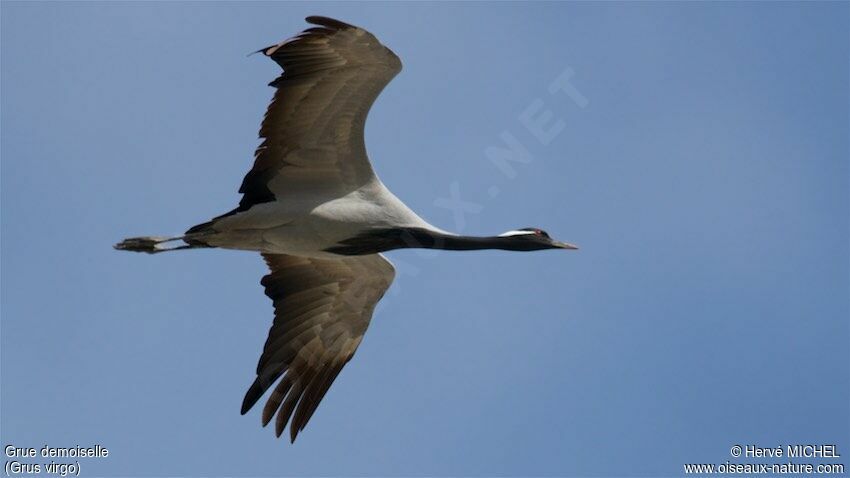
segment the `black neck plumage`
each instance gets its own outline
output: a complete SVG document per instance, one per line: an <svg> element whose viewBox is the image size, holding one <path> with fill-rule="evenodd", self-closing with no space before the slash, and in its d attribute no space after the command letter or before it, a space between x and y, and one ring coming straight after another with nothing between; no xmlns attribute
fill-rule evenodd
<svg viewBox="0 0 850 478"><path fill-rule="evenodd" d="M477 250L494 249L524 251L537 249L533 244L526 241L518 241L515 237L507 236L493 236L485 237L452 235L422 228L388 228L367 231L349 239L341 241L336 245L324 250L328 252L344 255L361 255L378 253L396 249L409 248L418 248L452 250Z"/></svg>

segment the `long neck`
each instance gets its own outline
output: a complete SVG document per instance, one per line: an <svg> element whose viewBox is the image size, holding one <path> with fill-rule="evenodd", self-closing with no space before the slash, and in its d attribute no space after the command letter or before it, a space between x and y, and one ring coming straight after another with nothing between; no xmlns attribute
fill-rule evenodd
<svg viewBox="0 0 850 478"><path fill-rule="evenodd" d="M528 250L528 245L512 240L511 237L493 236L486 237L453 235L438 231L421 228L390 228L370 231L340 242L339 244L325 250L329 252L346 255L358 255L375 253L404 248L420 248L450 250L476 250L491 249L514 250Z"/></svg>
<svg viewBox="0 0 850 478"><path fill-rule="evenodd" d="M425 230L420 230L412 233L408 232L409 236L403 247L412 248L421 248L451 250L479 250L494 249L511 250L515 249L516 242L512 241L507 237L491 236L467 236L448 234L440 232Z"/></svg>

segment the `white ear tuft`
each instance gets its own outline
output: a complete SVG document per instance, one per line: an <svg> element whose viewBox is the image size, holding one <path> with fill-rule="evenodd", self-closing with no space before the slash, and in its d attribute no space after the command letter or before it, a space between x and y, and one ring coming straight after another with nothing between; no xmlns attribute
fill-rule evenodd
<svg viewBox="0 0 850 478"><path fill-rule="evenodd" d="M535 235L536 233L535 231L519 230L511 230L513 231L508 231L499 235L499 237L506 237L524 235Z"/></svg>

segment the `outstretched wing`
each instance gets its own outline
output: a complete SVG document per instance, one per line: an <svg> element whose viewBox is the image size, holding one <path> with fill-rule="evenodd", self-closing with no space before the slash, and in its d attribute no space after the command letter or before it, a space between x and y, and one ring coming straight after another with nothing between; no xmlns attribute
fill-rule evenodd
<svg viewBox="0 0 850 478"><path fill-rule="evenodd" d="M257 378L247 392L242 405L242 414L246 413L275 382L282 377L270 396L263 410L262 419L264 427L276 413L276 435L280 436L291 417L290 436L292 442L305 426L328 389L345 364L352 358L369 324L375 306L390 285L394 277L394 267L380 254L333 259L318 259L279 254L262 254L271 271L262 280L266 295L274 301L275 318L257 368Z"/></svg>
<svg viewBox="0 0 850 478"><path fill-rule="evenodd" d="M261 144L256 151L254 166L244 179L239 192L244 194L237 211L244 211L256 204L273 201L285 194L297 195L303 191L329 190L347 193L375 177L365 150L364 127L369 109L381 91L401 69L400 59L366 30L330 18L311 16L305 20L317 25L282 43L259 50L283 67L284 73L269 85L277 88L260 129Z"/></svg>

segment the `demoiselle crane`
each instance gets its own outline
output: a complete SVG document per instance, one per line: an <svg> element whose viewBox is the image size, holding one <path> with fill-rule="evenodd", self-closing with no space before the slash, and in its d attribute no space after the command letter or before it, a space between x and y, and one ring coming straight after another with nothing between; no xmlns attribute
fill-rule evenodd
<svg viewBox="0 0 850 478"><path fill-rule="evenodd" d="M115 245L115 249L151 253L198 248L225 248L260 252L271 272L260 281L274 304L275 317L257 367L257 376L244 397L241 413L246 413L277 382L261 414L264 427L276 416L276 433L279 437L290 421L290 441L303 429L337 375L354 354L368 326L375 307L394 279L394 268L381 253L398 248L424 248L454 250L500 249L514 251L531 251L547 249L577 249L573 245L553 240L543 229L524 228L489 237L462 236L438 229L420 218L385 187L372 170L364 143L364 126L369 109L381 91L402 68L399 58L366 30L330 18L314 16L305 19L314 26L283 42L259 51L282 66L283 74L270 84L277 89L260 128L261 145L256 149L254 166L244 178L239 191L243 195L236 209L193 227L180 237L132 237ZM182 241L181 245L169 246L173 241Z"/></svg>

